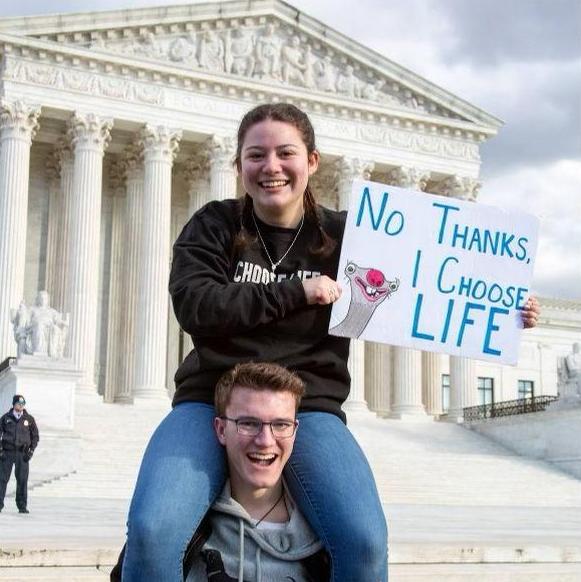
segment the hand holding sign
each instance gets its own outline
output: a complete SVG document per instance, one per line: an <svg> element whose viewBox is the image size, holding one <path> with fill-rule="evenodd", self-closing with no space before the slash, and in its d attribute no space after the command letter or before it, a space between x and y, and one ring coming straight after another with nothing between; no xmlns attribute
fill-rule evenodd
<svg viewBox="0 0 581 582"><path fill-rule="evenodd" d="M421 349L496 361L500 363L516 363L519 331L522 327L520 313L527 302L537 240L538 222L534 217L519 213L508 213L496 208L411 191L375 183L358 181L354 183L341 254L338 279L344 276L346 292L333 308L329 333ZM534 301L523 319L526 326L535 325L539 306Z"/></svg>

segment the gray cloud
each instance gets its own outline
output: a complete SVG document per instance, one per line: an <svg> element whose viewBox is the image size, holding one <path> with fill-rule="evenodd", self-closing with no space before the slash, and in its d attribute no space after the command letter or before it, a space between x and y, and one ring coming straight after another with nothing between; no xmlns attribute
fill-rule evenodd
<svg viewBox="0 0 581 582"><path fill-rule="evenodd" d="M448 62L468 61L479 66L493 66L506 61L523 62L534 60L564 60L575 59L581 55L581 2L577 0L489 0L483 1L445 0L437 4L453 25L455 33L455 42L442 54Z"/></svg>
<svg viewBox="0 0 581 582"><path fill-rule="evenodd" d="M569 67L559 73L548 71L543 75L543 79L521 78L515 86L516 98L509 103L499 101L493 105L495 113L507 121L506 127L500 130L499 135L482 147L484 178L488 175L531 164L548 163L562 158L573 159L581 159L581 79L573 73L577 70L581 71L581 60L573 66ZM494 96L490 101L496 101Z"/></svg>

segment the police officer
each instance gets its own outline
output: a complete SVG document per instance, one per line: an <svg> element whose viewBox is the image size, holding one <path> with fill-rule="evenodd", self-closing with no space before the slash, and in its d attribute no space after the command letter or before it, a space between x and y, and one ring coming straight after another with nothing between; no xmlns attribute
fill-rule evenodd
<svg viewBox="0 0 581 582"><path fill-rule="evenodd" d="M24 396L16 394L13 398L13 407L0 418L0 512L4 505L4 499L7 486L14 465L17 484L16 495L16 504L20 513L29 513L27 506L27 485L29 473L29 461L39 441L39 436L35 419L24 409L26 402Z"/></svg>

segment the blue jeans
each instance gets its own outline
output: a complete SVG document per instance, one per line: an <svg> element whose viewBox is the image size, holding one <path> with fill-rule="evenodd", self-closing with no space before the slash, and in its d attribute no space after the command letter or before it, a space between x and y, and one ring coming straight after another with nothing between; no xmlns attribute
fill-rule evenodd
<svg viewBox="0 0 581 582"><path fill-rule="evenodd" d="M182 560L190 539L207 511L222 489L227 476L227 467L223 449L217 440L213 428L214 409L210 405L188 402L177 405L162 422L153 435L143 459L129 513L127 543L123 571L123 582L179 582L183 581ZM285 470L287 484L300 509L331 555L332 569L332 582L385 582L387 578L387 527L372 474L363 453L346 427L336 416L327 413L309 412L299 414L300 424L293 453Z"/></svg>

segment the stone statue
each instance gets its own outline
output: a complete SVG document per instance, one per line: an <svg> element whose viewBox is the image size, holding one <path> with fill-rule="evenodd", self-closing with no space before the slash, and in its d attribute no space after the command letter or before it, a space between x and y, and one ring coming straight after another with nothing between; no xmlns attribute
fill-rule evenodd
<svg viewBox="0 0 581 582"><path fill-rule="evenodd" d="M29 311L24 301L21 301L18 310L11 310L11 321L13 325L14 337L17 344L17 356L19 357L23 354L31 353L28 342L28 332L27 332L30 315Z"/></svg>
<svg viewBox="0 0 581 582"><path fill-rule="evenodd" d="M148 31L141 38L141 42L139 48L139 52L144 56L150 58L160 58L163 56L163 52L154 34Z"/></svg>
<svg viewBox="0 0 581 582"><path fill-rule="evenodd" d="M215 31L207 31L201 40L200 47L199 62L201 67L217 72L224 72L224 42Z"/></svg>
<svg viewBox="0 0 581 582"><path fill-rule="evenodd" d="M378 79L365 85L362 91L362 97L369 100L374 101L378 100L382 90L385 83L384 79Z"/></svg>
<svg viewBox="0 0 581 582"><path fill-rule="evenodd" d="M316 89L316 83L315 79L316 73L316 68L317 58L312 51L311 45L307 44L305 47L304 60L304 74L305 86L310 89Z"/></svg>
<svg viewBox="0 0 581 582"><path fill-rule="evenodd" d="M292 37L290 45L285 45L282 49L281 53L282 71L282 75L284 83L295 83L302 86L305 86L305 80L304 73L306 66L303 60L303 56L300 47L300 39L296 36Z"/></svg>
<svg viewBox="0 0 581 582"><path fill-rule="evenodd" d="M344 72L340 74L337 80L337 92L351 98L361 98L361 87L359 81L355 75L353 66L347 65Z"/></svg>
<svg viewBox="0 0 581 582"><path fill-rule="evenodd" d="M241 29L237 29L231 32L227 30L225 53L225 62L227 71L237 75L248 76L252 76L255 67L254 44L254 38L252 33Z"/></svg>
<svg viewBox="0 0 581 582"><path fill-rule="evenodd" d="M336 77L333 64L332 63L332 57L326 54L323 58L316 62L317 73L316 84L320 91L336 92Z"/></svg>
<svg viewBox="0 0 581 582"><path fill-rule="evenodd" d="M572 347L572 352L566 355L558 369L558 378L559 376L558 386L561 404L581 404L581 343L575 342Z"/></svg>
<svg viewBox="0 0 581 582"><path fill-rule="evenodd" d="M175 39L169 47L169 59L175 62L182 62L194 66L198 66L196 55L195 57L196 49L195 39L192 34L188 40L182 36Z"/></svg>
<svg viewBox="0 0 581 582"><path fill-rule="evenodd" d="M275 33L275 26L270 22L266 27L264 34L257 39L256 44L256 65L255 75L261 78L271 78L280 79L280 64L281 42Z"/></svg>
<svg viewBox="0 0 581 582"><path fill-rule="evenodd" d="M39 291L34 307L28 308L23 300L18 309L12 311L12 321L14 328L14 335L18 345L18 357L24 354L46 356L54 359L59 359L63 357L69 326L69 314L63 315L49 305L49 294L45 291Z"/></svg>

